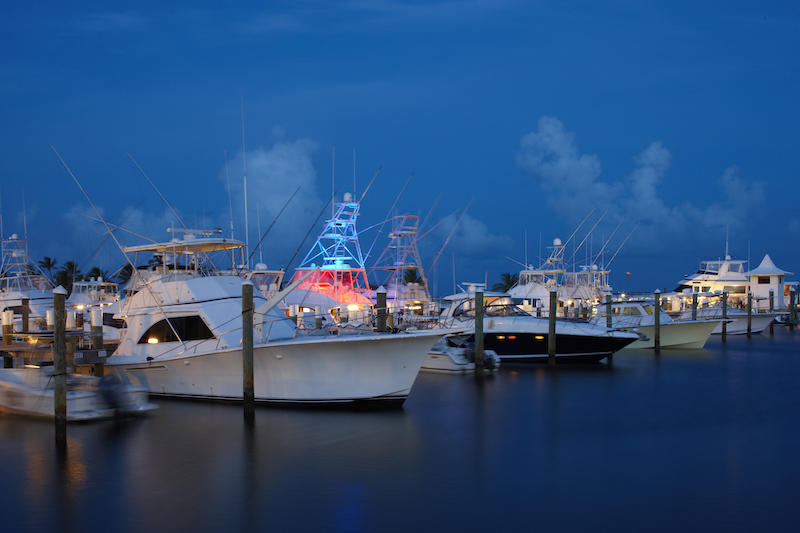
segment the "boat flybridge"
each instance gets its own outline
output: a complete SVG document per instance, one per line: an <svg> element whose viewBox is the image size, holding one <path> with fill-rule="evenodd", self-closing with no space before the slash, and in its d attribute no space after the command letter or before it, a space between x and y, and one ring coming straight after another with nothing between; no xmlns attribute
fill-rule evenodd
<svg viewBox="0 0 800 533"><path fill-rule="evenodd" d="M497 353L503 362L548 362L549 325L548 318L540 318L533 316L515 304L510 294L499 292L484 292L484 347ZM607 328L601 325L576 320L556 319L556 357L557 361L592 362L599 361L642 337L638 333ZM469 284L468 288L459 293L445 298L449 304L442 314L441 325L448 328L467 328L461 335L474 340L476 313L476 291L484 290L485 284Z"/></svg>
<svg viewBox="0 0 800 533"><path fill-rule="evenodd" d="M0 269L3 273L0 279L0 311L13 310L16 315L22 315L22 301L27 299L31 318L44 318L47 311L53 308L52 282L45 276L41 274L36 274L37 267L30 259L27 253L27 242L14 234L8 239L2 239L2 264Z"/></svg>
<svg viewBox="0 0 800 533"><path fill-rule="evenodd" d="M243 264L235 259L245 246L241 241L225 238L216 233L198 231L167 242L128 247L124 251L132 256L132 264L138 264L145 254L155 254L157 260L145 269L136 269L132 295L126 299L117 317L125 322L119 346L106 360L106 371L119 375L124 383L146 387L152 394L196 399L239 400L243 398L242 357L242 296L244 280L233 269L218 271L213 263L223 257L230 265ZM438 338L452 332L444 329L395 333L378 333L360 330L353 334L340 334L335 328L323 335L306 335L276 305L301 282L301 277L269 300L257 290L253 294L254 322L253 326L255 399L260 402L300 403L348 403L403 404L429 351Z"/></svg>

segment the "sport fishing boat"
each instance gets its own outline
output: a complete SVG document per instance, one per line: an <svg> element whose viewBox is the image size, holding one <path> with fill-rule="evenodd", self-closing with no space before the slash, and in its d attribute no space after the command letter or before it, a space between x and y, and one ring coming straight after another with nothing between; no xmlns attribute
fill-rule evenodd
<svg viewBox="0 0 800 533"><path fill-rule="evenodd" d="M715 327L720 324L721 319L702 319L692 320L690 315L686 320L675 320L665 312L660 312L659 317L659 343L662 348L696 349L703 348ZM612 301L612 327L622 329L637 331L643 334L646 338L637 340L628 345L625 349L654 348L655 344L655 315L654 300L643 300ZM607 324L607 305L599 305L594 308L594 315L590 322L597 324Z"/></svg>
<svg viewBox="0 0 800 533"><path fill-rule="evenodd" d="M107 377L103 378L77 374L68 374L66 386L66 421L86 421L142 414L153 409L158 409L158 405L148 402L148 389L122 385ZM0 411L11 414L36 417L55 418L54 395L53 364L49 364L33 365L15 369L0 369Z"/></svg>
<svg viewBox="0 0 800 533"><path fill-rule="evenodd" d="M126 322L120 344L105 364L106 373L118 375L124 383L143 386L153 394L185 398L224 400L241 400L243 396L242 341L242 278L229 270L227 274L213 270L213 256L226 256L234 265L233 255L242 252L244 243L207 232L186 230L184 237L167 242L128 247L123 251L134 256L133 265L141 254L155 254L159 259L154 266L136 271L134 281L138 289L125 302L118 317ZM254 291L253 357L254 363L255 401L262 402L318 404L357 402L396 405L404 402L430 349L437 340L451 331L435 330L398 333L380 333L358 329L347 335L347 328L323 330L308 335L276 307L279 301L306 279L301 277L268 301L259 291Z"/></svg>
<svg viewBox="0 0 800 533"><path fill-rule="evenodd" d="M547 362L549 354L549 319L535 317L516 305L509 294L497 292L484 292L484 347L497 353L503 362ZM597 362L641 338L639 333L607 328L600 325L576 320L556 319L556 361L575 362ZM465 332L454 336L474 341L476 312L475 291L484 288L484 284L470 284L466 291L444 298L449 304L442 314L440 322L444 328L466 328Z"/></svg>
<svg viewBox="0 0 800 533"><path fill-rule="evenodd" d="M29 317L32 321L36 319L45 319L46 311L53 308L52 282L45 276L37 273L37 266L29 259L26 240L20 239L14 234L8 239L2 239L2 264L0 282L0 311L7 310L13 310L16 315L21 316L23 300L28 300Z"/></svg>

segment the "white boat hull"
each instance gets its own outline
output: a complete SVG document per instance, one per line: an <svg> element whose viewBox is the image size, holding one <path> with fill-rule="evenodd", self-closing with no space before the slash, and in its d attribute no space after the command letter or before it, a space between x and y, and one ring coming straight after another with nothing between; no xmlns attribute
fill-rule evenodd
<svg viewBox="0 0 800 533"><path fill-rule="evenodd" d="M703 348L715 327L719 325L719 321L711 320L707 321L682 322L678 321L660 325L659 331L660 347L678 349L698 349ZM651 349L655 347L655 325L632 328L645 335L646 339L640 339L627 346L622 350L641 349Z"/></svg>
<svg viewBox="0 0 800 533"><path fill-rule="evenodd" d="M419 332L412 334L384 334L359 337L349 336L321 338L309 337L291 341L262 344L254 347L254 364L255 400L261 402L298 403L330 403L377 402L402 403L409 393L429 349L448 330ZM242 349L236 348L203 353L187 354L163 360L128 362L129 356L115 355L107 359L106 372L117 374L124 382L143 387L156 395L215 400L243 400L243 372Z"/></svg>
<svg viewBox="0 0 800 533"><path fill-rule="evenodd" d="M112 405L98 387L101 378L75 375L68 378L66 397L66 418L68 422L96 420L143 413L159 406L148 402L148 393L145 389L128 387L120 388L115 394L119 403ZM35 369L1 369L0 374L0 411L11 414L55 419L55 402L53 384L50 379L40 380ZM69 390L75 387L79 390Z"/></svg>
<svg viewBox="0 0 800 533"><path fill-rule="evenodd" d="M755 334L763 332L773 321L778 314L771 313L753 313L751 320L751 333ZM748 320L746 315L744 316L728 317L733 319L727 325L726 330L726 334L746 334ZM721 323L711 332L714 334L722 334L722 325Z"/></svg>

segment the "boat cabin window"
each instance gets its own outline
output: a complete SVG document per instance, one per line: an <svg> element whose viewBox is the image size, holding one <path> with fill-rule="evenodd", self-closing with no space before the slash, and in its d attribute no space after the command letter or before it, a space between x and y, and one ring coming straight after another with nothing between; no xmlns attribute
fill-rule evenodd
<svg viewBox="0 0 800 533"><path fill-rule="evenodd" d="M740 285L742 286L724 286L723 290L726 291L730 294L745 294L746 290L746 286Z"/></svg>
<svg viewBox="0 0 800 533"><path fill-rule="evenodd" d="M484 316L491 316L500 317L507 316L528 316L528 313L516 305L510 297L500 297L492 299L486 299L484 305ZM453 313L453 317L470 318L475 318L475 300L471 299L463 302Z"/></svg>
<svg viewBox="0 0 800 533"><path fill-rule="evenodd" d="M177 317L161 320L149 328L139 341L139 344L154 344L166 342L178 342L179 340L175 335L176 331L182 341L213 339L214 335L210 330L200 316L190 316L188 317ZM168 320L172 323L172 329L167 321Z"/></svg>
<svg viewBox="0 0 800 533"><path fill-rule="evenodd" d="M622 311L623 316L624 315L632 315L639 316L642 314L640 310L638 308L634 307L624 307Z"/></svg>

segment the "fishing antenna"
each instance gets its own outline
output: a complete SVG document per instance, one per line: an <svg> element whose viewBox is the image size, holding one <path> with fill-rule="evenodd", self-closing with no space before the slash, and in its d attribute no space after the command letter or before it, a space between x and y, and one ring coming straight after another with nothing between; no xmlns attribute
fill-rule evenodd
<svg viewBox="0 0 800 533"><path fill-rule="evenodd" d="M461 221L466 214L469 208L474 200L474 196L468 204L460 216L451 232L434 260L430 268L432 269L435 265L449 241L455 232ZM455 265L454 268L455 271Z"/></svg>
<svg viewBox="0 0 800 533"><path fill-rule="evenodd" d="M596 227L608 212L608 209L598 220L587 234L582 241L573 252L572 256L568 259L566 263L570 263L576 254L579 249L580 249Z"/></svg>
<svg viewBox="0 0 800 533"><path fill-rule="evenodd" d="M223 150L224 154L226 174L227 183L229 200L230 221L231 231L231 239L234 239L234 224L233 219L232 200L231 195L230 180L229 176L228 167L227 155L226 150Z"/></svg>
<svg viewBox="0 0 800 533"><path fill-rule="evenodd" d="M180 218L172 207L153 182L136 161L129 152L126 152L137 167L142 173L146 178L151 185L156 191L167 206L175 217L180 223L185 230L187 227Z"/></svg>
<svg viewBox="0 0 800 533"><path fill-rule="evenodd" d="M623 242L615 253L612 257L608 264L607 263L606 268L608 268L613 261L616 256L630 237L639 226L641 224L641 220L634 228L628 236Z"/></svg>
<svg viewBox="0 0 800 533"><path fill-rule="evenodd" d="M625 217L623 217L623 218L615 229L606 241L602 248L601 249L595 257L602 257L605 248L613 237L616 232L621 226L625 219Z"/></svg>
<svg viewBox="0 0 800 533"><path fill-rule="evenodd" d="M288 272L289 267L299 252L299 249L303 247L304 243L318 222L320 218L324 212L328 204L332 202L337 191L338 190L333 190L331 196L322 209L320 213L314 223L310 228L307 234L304 238L300 245L296 250L292 258L287 265L284 272Z"/></svg>
<svg viewBox="0 0 800 533"><path fill-rule="evenodd" d="M241 89L241 96L242 138L243 150L242 154L243 162L243 174L244 196L245 234L245 243L246 253L249 253L249 229L248 212L247 191L246 168L245 132L244 125L243 93ZM248 256L247 268L249 269L249 258Z"/></svg>
<svg viewBox="0 0 800 533"><path fill-rule="evenodd" d="M126 260L131 266L133 270L133 275L136 275L136 267L124 251L124 249L111 230L109 226L102 217L97 208L63 159L52 144L49 144L55 153L88 201L112 238L122 252ZM147 283L142 284L150 294L153 301L161 312L173 333L186 350L186 346L162 308L158 300Z"/></svg>
<svg viewBox="0 0 800 533"><path fill-rule="evenodd" d="M273 226L294 197L299 191L303 184L302 182L296 190L285 204L281 210L270 225L259 241L256 247L260 248L262 242ZM255 252L255 249L248 258L248 265L250 259Z"/></svg>
<svg viewBox="0 0 800 533"><path fill-rule="evenodd" d="M364 258L364 261L366 261L370 255L372 250L376 243L378 238L382 233L383 228L386 222L391 218L391 214L400 198L410 181L413 176L413 172L407 180L405 184L396 198L383 222L381 223L380 228L376 234L372 244ZM380 170L375 175L376 178ZM370 182L371 187L372 182ZM367 190L370 188L368 186ZM362 197L363 200L363 194Z"/></svg>

